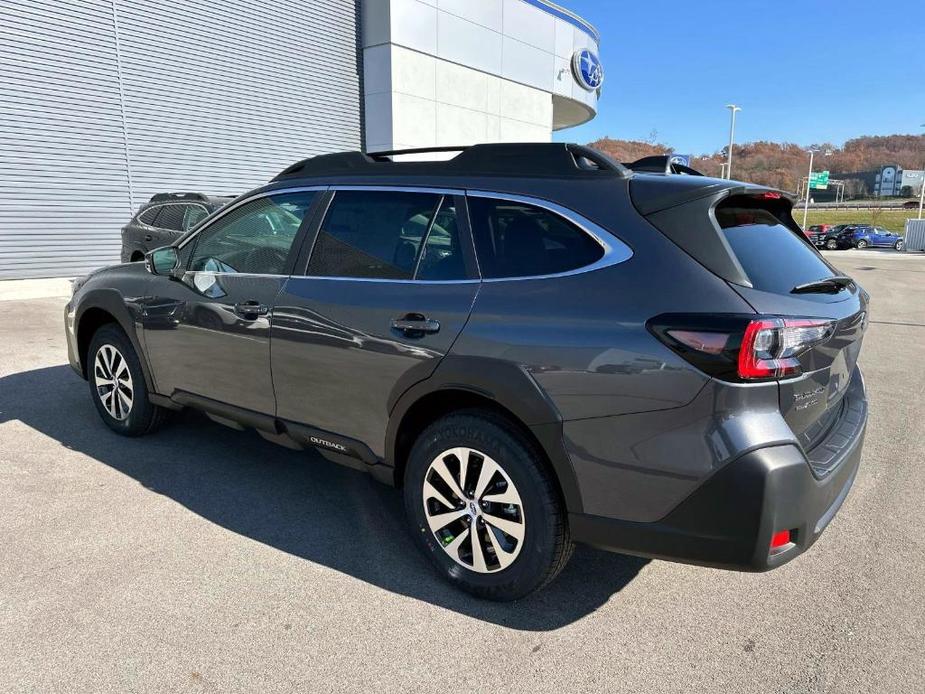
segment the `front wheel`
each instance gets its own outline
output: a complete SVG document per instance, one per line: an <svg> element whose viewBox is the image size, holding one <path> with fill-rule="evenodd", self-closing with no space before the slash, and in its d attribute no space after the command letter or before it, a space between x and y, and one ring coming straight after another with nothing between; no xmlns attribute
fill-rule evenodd
<svg viewBox="0 0 925 694"><path fill-rule="evenodd" d="M863 239L860 239L862 240L857 241L856 246L857 249L864 249L868 247L869 246L869 242Z"/></svg>
<svg viewBox="0 0 925 694"><path fill-rule="evenodd" d="M825 243L825 248L829 250L837 250L838 244L836 239L828 239Z"/></svg>
<svg viewBox="0 0 925 694"><path fill-rule="evenodd" d="M152 432L160 426L166 418L168 411L151 403L148 399L148 393L139 359L128 337L122 329L114 324L107 324L98 329L91 341L88 351L87 373L91 397L100 416L108 427L121 435L134 437Z"/></svg>
<svg viewBox="0 0 925 694"><path fill-rule="evenodd" d="M441 575L456 586L479 597L502 601L518 599L545 586L556 577L570 558L572 547L566 516L554 479L535 447L507 420L488 412L468 411L443 417L425 430L413 446L404 480L404 502L412 532Z"/></svg>
<svg viewBox="0 0 925 694"><path fill-rule="evenodd" d="M894 249L897 251L902 251L905 249L905 245L903 240L898 240L894 245Z"/></svg>

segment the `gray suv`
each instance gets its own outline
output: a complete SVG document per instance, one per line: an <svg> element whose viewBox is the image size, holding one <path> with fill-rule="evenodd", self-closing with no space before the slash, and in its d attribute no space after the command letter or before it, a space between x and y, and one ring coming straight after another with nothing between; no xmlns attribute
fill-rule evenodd
<svg viewBox="0 0 925 694"><path fill-rule="evenodd" d="M122 241L121 262L135 262L143 260L145 253L156 248L174 243L183 233L194 227L212 213L232 200L230 196L209 196L199 193L185 193L170 192L154 194L148 203L143 204L135 215L121 230Z"/></svg>
<svg viewBox="0 0 925 694"><path fill-rule="evenodd" d="M409 527L418 544L446 580L481 597L510 601L540 589L563 569L575 541L631 554L747 571L770 570L798 556L815 542L845 499L858 469L867 416L865 389L857 361L868 319L868 297L858 284L829 265L791 219L792 198L766 187L640 166L638 172L585 147L564 144L472 145L448 161L396 161L398 153L324 155L296 163L263 187L241 197L172 245L149 253L145 262L106 268L78 282L65 314L70 363L89 383L90 397L106 426L127 437L150 433L174 410L191 407L232 428L253 428L272 442L320 451L324 456L403 489Z"/></svg>

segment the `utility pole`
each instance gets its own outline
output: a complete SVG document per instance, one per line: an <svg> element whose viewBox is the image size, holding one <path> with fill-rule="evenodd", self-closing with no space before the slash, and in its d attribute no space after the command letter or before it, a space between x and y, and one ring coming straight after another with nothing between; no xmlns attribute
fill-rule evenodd
<svg viewBox="0 0 925 694"><path fill-rule="evenodd" d="M729 141L727 156L726 173L726 178L731 179L734 139L736 117L736 113L742 109L738 106L734 104L729 104L725 107L731 110L731 117Z"/></svg>
<svg viewBox="0 0 925 694"><path fill-rule="evenodd" d="M809 169L806 186L803 222L802 227L805 231L807 223L809 200L810 196L812 172L813 172L813 162L814 154L820 150L811 148L809 150L810 156Z"/></svg>
<svg viewBox="0 0 925 694"><path fill-rule="evenodd" d="M925 205L925 166L923 166L923 170L922 183L920 190L920 196L918 214L918 218L920 221L923 217L923 205ZM922 124L921 127L925 128L925 124Z"/></svg>

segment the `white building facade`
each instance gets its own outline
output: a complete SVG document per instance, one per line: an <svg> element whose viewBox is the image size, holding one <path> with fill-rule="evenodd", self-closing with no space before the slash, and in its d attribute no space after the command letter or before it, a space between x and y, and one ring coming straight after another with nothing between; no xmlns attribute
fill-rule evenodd
<svg viewBox="0 0 925 694"><path fill-rule="evenodd" d="M154 192L190 191L233 196L262 184L291 163L306 156L344 150L378 151L502 141L549 141L553 131L583 123L595 115L603 74L597 57L599 37L593 27L564 8L542 0L146 0L4 0L0 5L0 278L74 276L119 260L120 228Z"/></svg>

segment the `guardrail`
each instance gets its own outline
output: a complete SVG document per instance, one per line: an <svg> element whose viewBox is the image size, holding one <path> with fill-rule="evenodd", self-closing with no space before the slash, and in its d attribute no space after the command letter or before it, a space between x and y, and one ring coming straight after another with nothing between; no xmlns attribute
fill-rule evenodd
<svg viewBox="0 0 925 694"><path fill-rule="evenodd" d="M861 209L865 210L882 209L904 209L917 210L919 201L915 201L915 208L905 208L904 206L907 200L895 201L882 201L870 200L868 201L848 201L836 203L834 202L810 202L810 209ZM806 200L801 200L799 204L804 204Z"/></svg>

